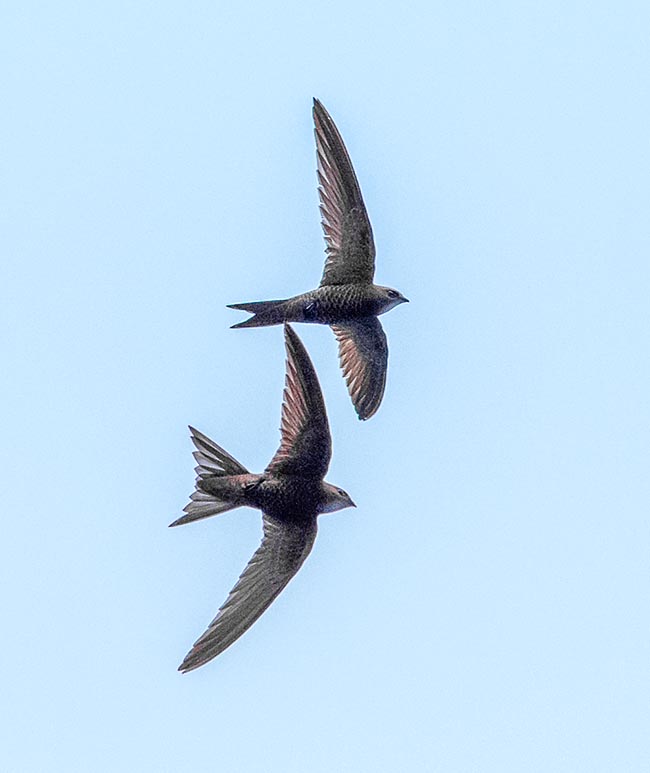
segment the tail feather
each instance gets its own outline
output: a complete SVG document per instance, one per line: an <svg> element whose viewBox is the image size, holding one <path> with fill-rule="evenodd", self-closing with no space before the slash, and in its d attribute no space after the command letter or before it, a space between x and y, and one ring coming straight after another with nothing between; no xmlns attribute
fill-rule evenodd
<svg viewBox="0 0 650 773"><path fill-rule="evenodd" d="M169 525L172 527L182 525L228 511L240 505L223 501L217 499L213 496L197 489L191 496L190 501L184 509L185 514Z"/></svg>
<svg viewBox="0 0 650 773"><path fill-rule="evenodd" d="M198 479L214 476L247 474L248 470L226 451L205 435L194 428L190 426L191 439L197 450L192 453L197 463L195 470Z"/></svg>
<svg viewBox="0 0 650 773"><path fill-rule="evenodd" d="M218 514L240 506L240 504L222 499L201 489L202 481L212 478L223 478L229 476L248 474L248 470L226 451L205 435L194 428L190 426L191 439L197 450L192 453L197 463L195 468L197 489L192 493L189 502L184 509L185 515L173 522L170 526L178 526Z"/></svg>
<svg viewBox="0 0 650 773"><path fill-rule="evenodd" d="M244 311L255 315L244 321L231 326L233 328L240 328L272 325L280 323L284 321L284 316L279 310L287 302L284 300L271 300L228 305L228 308Z"/></svg>
<svg viewBox="0 0 650 773"><path fill-rule="evenodd" d="M283 300L271 300L269 301L261 301L227 305L228 308L245 311L253 314L267 311L284 302Z"/></svg>

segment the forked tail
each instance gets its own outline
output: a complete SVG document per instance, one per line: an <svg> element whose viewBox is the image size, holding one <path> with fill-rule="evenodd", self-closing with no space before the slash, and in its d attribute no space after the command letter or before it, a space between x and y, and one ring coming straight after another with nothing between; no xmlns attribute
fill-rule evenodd
<svg viewBox="0 0 650 773"><path fill-rule="evenodd" d="M199 488L200 482L208 478L223 477L248 474L248 470L223 449L202 433L190 426L191 438L197 450L192 453L198 465L195 468L196 476L196 489L192 494L189 502L184 509L185 515L170 524L172 527L188 523L215 515L237 507L241 504L207 493Z"/></svg>
<svg viewBox="0 0 650 773"><path fill-rule="evenodd" d="M228 305L228 308L245 311L255 315L244 321L231 326L233 328L239 328L274 325L279 324L285 321L285 317L282 308L286 301L284 300L271 300Z"/></svg>

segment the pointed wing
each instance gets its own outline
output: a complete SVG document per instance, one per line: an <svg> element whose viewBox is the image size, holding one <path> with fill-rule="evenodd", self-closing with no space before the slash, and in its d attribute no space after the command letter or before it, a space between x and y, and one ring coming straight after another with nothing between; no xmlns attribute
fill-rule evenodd
<svg viewBox="0 0 650 773"><path fill-rule="evenodd" d="M319 383L311 361L301 341L289 325L285 325L285 342L287 354L285 386L283 400L281 423L281 442L280 447L267 467L266 472L273 474L295 474L307 477L316 477L323 478L328 468L331 456L331 439L325 407Z"/></svg>
<svg viewBox="0 0 650 773"><path fill-rule="evenodd" d="M215 618L202 636L197 640L179 668L183 673L195 669L212 659L222 652L244 633L264 612L297 572L311 550L316 536L317 529L315 516L299 524L282 522L264 513L264 535L261 543Z"/></svg>
<svg viewBox="0 0 650 773"><path fill-rule="evenodd" d="M322 104L315 98L313 112L317 152L317 170L322 223L326 244L326 260L321 285L334 285L351 283L372 282L375 268L375 250L372 230L360 189L352 164L342 139L332 119Z"/></svg>
<svg viewBox="0 0 650 773"><path fill-rule="evenodd" d="M378 409L384 393L387 371L388 349L386 336L377 317L370 317L360 320L343 324L331 325L339 344L339 354L340 362L352 401L360 419L364 420L370 418Z"/></svg>

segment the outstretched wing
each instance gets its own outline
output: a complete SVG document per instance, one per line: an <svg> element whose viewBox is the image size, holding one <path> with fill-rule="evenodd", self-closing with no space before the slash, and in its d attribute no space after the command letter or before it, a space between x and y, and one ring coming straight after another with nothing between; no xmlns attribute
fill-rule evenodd
<svg viewBox="0 0 650 773"><path fill-rule="evenodd" d="M372 282L375 268L375 250L372 230L361 192L351 161L341 137L332 119L320 101L314 99L313 113L316 139L320 204L322 223L326 244L326 259L321 285L333 285L353 283Z"/></svg>
<svg viewBox="0 0 650 773"><path fill-rule="evenodd" d="M331 456L331 439L325 407L319 383L312 363L300 339L289 325L285 325L285 341L287 356L285 386L283 399L281 423L281 442L280 447L267 467L266 472L273 474L295 474L307 477L316 477L323 478L328 468Z"/></svg>
<svg viewBox="0 0 650 773"><path fill-rule="evenodd" d="M386 336L377 317L369 317L361 320L331 325L339 344L339 353L340 363L353 404L360 419L367 419L373 415L379 407L384 393L387 371L388 349Z"/></svg>
<svg viewBox="0 0 650 773"><path fill-rule="evenodd" d="M264 513L264 535L261 543L215 618L204 633L195 643L179 667L179 671L188 672L201 666L221 653L237 639L257 620L284 588L299 569L312 548L317 532L316 515L299 524L282 522Z"/></svg>

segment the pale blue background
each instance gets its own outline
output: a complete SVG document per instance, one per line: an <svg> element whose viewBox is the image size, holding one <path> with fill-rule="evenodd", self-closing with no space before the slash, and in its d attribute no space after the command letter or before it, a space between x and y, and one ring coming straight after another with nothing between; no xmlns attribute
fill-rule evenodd
<svg viewBox="0 0 650 773"><path fill-rule="evenodd" d="M649 771L650 767L650 364L650 52L650 9L646 2L429 2L394 4L292 1L281 3L6 3L1 13L0 178L2 450L0 770L4 771L447 772ZM281 329L230 331L244 317L224 304L294 294L316 285L322 269L311 114L311 97L321 97L344 135L361 182L378 243L378 282L396 286L413 301L383 317L391 348L388 388L381 411L368 423L357 422L338 370L334 337L326 328L298 327L322 378L335 443L329 479L349 490L360 507L322 518L315 550L298 577L258 624L219 659L187 677L175 672L181 658L212 617L260 539L259 514L243 510L183 529L169 530L194 485L187 423L209 434L253 470L262 470L277 446L284 359Z"/></svg>

